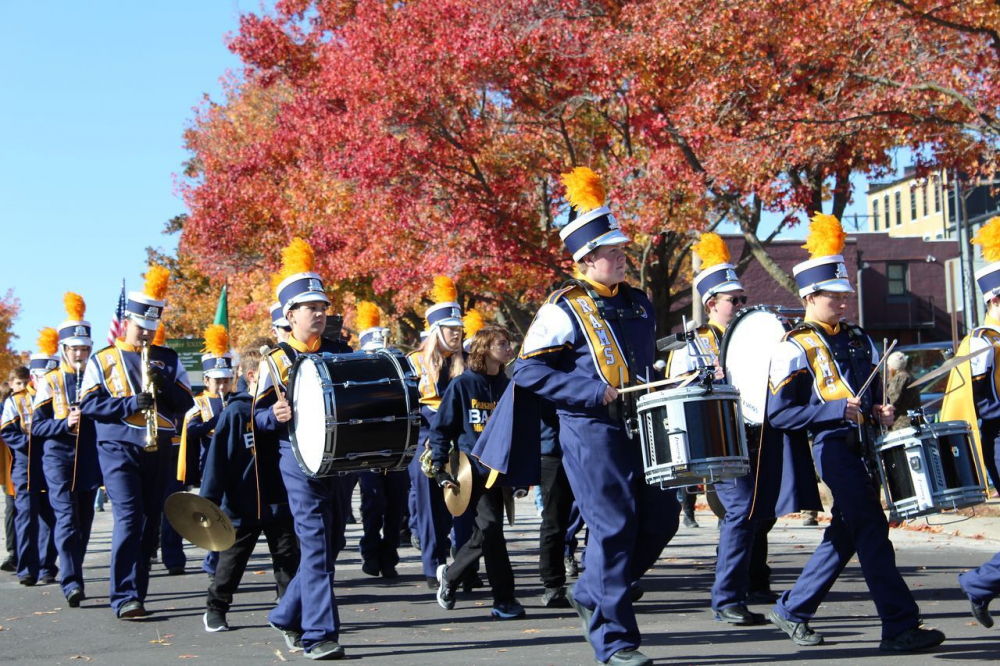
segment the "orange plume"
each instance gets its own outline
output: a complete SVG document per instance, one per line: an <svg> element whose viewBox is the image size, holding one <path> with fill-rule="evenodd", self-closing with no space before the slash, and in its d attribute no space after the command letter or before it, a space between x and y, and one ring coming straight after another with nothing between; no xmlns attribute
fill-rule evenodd
<svg viewBox="0 0 1000 666"><path fill-rule="evenodd" d="M698 242L692 248L702 260L701 271L721 264L730 263L730 253L724 241L718 234L711 232L701 234Z"/></svg>
<svg viewBox="0 0 1000 666"><path fill-rule="evenodd" d="M606 192L599 175L587 167L576 167L571 172L562 174L561 179L566 189L566 199L577 212L584 213L605 206Z"/></svg>
<svg viewBox="0 0 1000 666"><path fill-rule="evenodd" d="M152 345L157 346L165 346L166 338L165 324L161 321L158 326L156 333L152 341Z"/></svg>
<svg viewBox="0 0 1000 666"><path fill-rule="evenodd" d="M812 218L806 243L802 247L810 252L811 258L815 258L838 255L842 252L846 238L846 235L839 220L835 216L821 213L817 213Z"/></svg>
<svg viewBox="0 0 1000 666"><path fill-rule="evenodd" d="M39 353L49 356L54 356L58 353L59 339L58 333L55 328L48 327L41 329L40 328L38 342Z"/></svg>
<svg viewBox="0 0 1000 666"><path fill-rule="evenodd" d="M229 351L229 338L227 330L223 325L218 324L214 324L207 327L204 332L205 346L205 351L215 356L221 356Z"/></svg>
<svg viewBox="0 0 1000 666"><path fill-rule="evenodd" d="M971 243L980 245L984 260L990 263L1000 261L1000 217L993 217L984 225L980 229L976 236L972 239Z"/></svg>
<svg viewBox="0 0 1000 666"><path fill-rule="evenodd" d="M457 302L457 289L452 279L446 276L440 275L434 278L434 284L431 295L432 299L436 304L448 302Z"/></svg>
<svg viewBox="0 0 1000 666"><path fill-rule="evenodd" d="M168 287L170 277L170 273L168 269L162 266L156 265L151 265L148 270L145 276L145 280L144 291L145 295L153 299L161 301L165 299Z"/></svg>
<svg viewBox="0 0 1000 666"><path fill-rule="evenodd" d="M470 309L464 316L463 319L464 337L467 339L471 339L478 331L484 327L486 323L481 313L474 309Z"/></svg>
<svg viewBox="0 0 1000 666"><path fill-rule="evenodd" d="M68 319L77 321L84 320L85 316L86 306L84 299L79 295L72 292L68 292L64 294L64 304L67 314Z"/></svg>
<svg viewBox="0 0 1000 666"><path fill-rule="evenodd" d="M282 260L281 281L295 274L313 271L315 259L314 251L308 242L300 238L294 238L291 243L282 250Z"/></svg>
<svg viewBox="0 0 1000 666"><path fill-rule="evenodd" d="M357 312L355 326L359 333L368 329L380 326L380 313L378 308L375 304L368 301L360 301L357 305Z"/></svg>

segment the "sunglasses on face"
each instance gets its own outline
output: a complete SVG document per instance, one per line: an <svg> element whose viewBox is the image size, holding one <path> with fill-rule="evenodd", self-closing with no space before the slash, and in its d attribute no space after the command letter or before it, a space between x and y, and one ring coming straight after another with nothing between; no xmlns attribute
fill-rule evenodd
<svg viewBox="0 0 1000 666"><path fill-rule="evenodd" d="M742 296L720 296L716 298L719 300L724 300L729 302L735 305L736 304L745 305L748 301L748 297L744 295Z"/></svg>

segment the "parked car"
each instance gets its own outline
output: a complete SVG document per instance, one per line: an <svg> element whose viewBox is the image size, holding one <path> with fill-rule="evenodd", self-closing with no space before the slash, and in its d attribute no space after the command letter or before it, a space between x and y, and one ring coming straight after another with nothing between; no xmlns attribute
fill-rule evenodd
<svg viewBox="0 0 1000 666"><path fill-rule="evenodd" d="M954 356L954 348L950 341L944 342L934 342L897 346L896 350L906 355L908 360L907 369L915 381L939 367L945 362ZM945 375L933 381L930 385L921 387L921 401L925 414L930 419L939 412L949 376Z"/></svg>

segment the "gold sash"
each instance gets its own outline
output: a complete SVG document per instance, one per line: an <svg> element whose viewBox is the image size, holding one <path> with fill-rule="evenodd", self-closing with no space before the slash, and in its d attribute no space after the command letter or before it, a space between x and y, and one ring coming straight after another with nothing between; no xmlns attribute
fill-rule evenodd
<svg viewBox="0 0 1000 666"><path fill-rule="evenodd" d="M52 403L54 418L58 420L62 420L67 418L69 414L68 398L66 393L65 378L62 370L57 368L46 374L45 379L47 381L52 399Z"/></svg>
<svg viewBox="0 0 1000 666"><path fill-rule="evenodd" d="M603 318L593 299L581 287L573 287L562 294L562 298L567 302L586 336L591 355L598 372L609 385L616 386L627 385L630 380L629 368L613 331Z"/></svg>
<svg viewBox="0 0 1000 666"><path fill-rule="evenodd" d="M823 402L829 402L835 400L854 397L854 393L840 374L839 369L827 346L818 333L810 329L805 328L794 331L788 335L805 350L808 363L814 377L817 392Z"/></svg>

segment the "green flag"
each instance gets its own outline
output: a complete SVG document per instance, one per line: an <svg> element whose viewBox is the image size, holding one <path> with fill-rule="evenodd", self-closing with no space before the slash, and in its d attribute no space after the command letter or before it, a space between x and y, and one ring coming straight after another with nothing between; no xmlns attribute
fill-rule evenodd
<svg viewBox="0 0 1000 666"><path fill-rule="evenodd" d="M228 285L224 285L222 292L221 292L213 324L221 324L228 330L229 326L228 315L228 300L227 295Z"/></svg>

